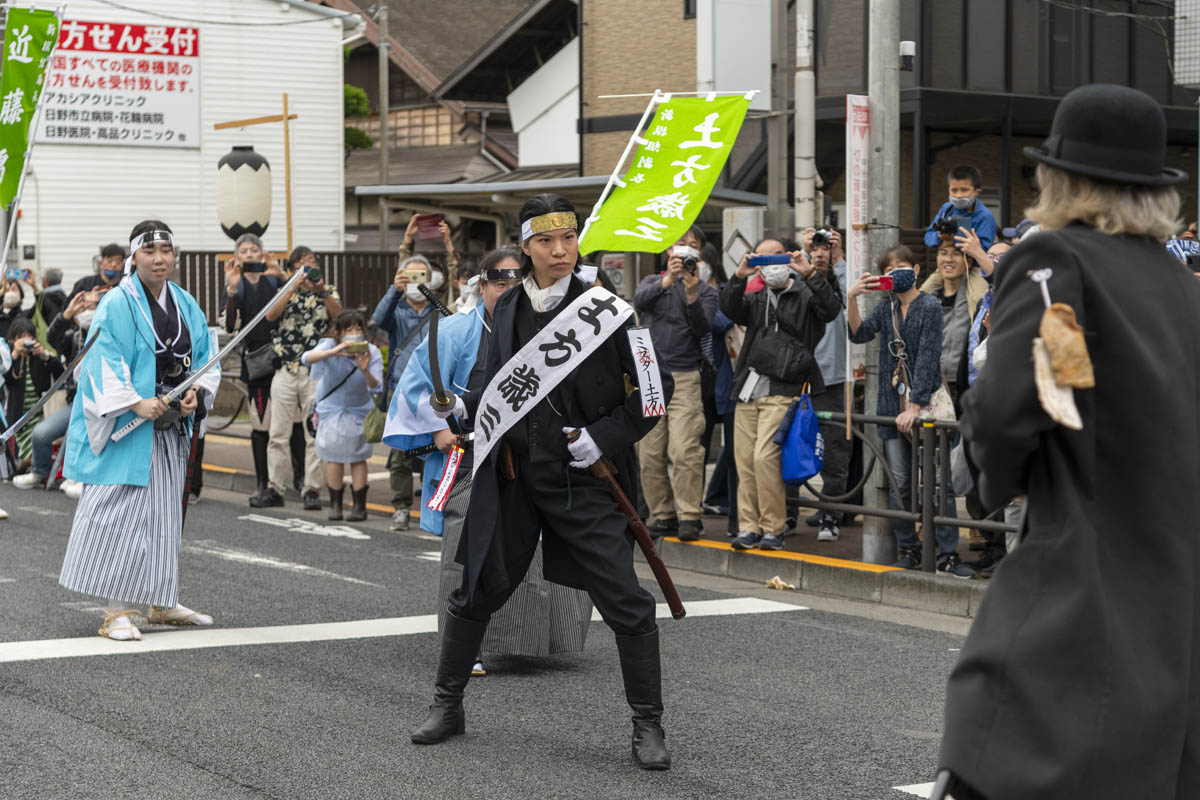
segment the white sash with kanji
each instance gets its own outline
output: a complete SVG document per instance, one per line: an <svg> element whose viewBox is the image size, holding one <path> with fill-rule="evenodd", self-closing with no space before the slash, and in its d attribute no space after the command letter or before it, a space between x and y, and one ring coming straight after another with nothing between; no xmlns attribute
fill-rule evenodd
<svg viewBox="0 0 1200 800"><path fill-rule="evenodd" d="M547 396L569 374L575 369L633 314L633 307L601 286L589 289L555 316L552 321L505 363L490 381L481 398L476 413L472 476L506 432Z"/></svg>

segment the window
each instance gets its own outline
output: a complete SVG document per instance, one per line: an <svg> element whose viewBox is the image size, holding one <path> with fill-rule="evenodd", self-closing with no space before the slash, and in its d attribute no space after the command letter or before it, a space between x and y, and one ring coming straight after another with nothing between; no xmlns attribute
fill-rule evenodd
<svg viewBox="0 0 1200 800"><path fill-rule="evenodd" d="M697 15L697 0L683 0L683 19L694 19Z"/></svg>

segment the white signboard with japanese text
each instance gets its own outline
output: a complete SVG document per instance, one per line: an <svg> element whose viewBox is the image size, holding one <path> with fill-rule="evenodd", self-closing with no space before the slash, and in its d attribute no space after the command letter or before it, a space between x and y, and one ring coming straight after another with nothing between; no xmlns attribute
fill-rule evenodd
<svg viewBox="0 0 1200 800"><path fill-rule="evenodd" d="M48 74L43 116L35 140L40 143L187 148L200 147L200 85L199 28L192 27L95 22L67 19L62 24L58 46Z"/></svg>
<svg viewBox="0 0 1200 800"><path fill-rule="evenodd" d="M869 271L868 229L869 215L869 200L868 165L870 142L870 118L869 97L862 95L846 95L846 234L844 247L846 263L846 287L852 286L864 272ZM847 338L847 384L866 377L866 345L852 343Z"/></svg>

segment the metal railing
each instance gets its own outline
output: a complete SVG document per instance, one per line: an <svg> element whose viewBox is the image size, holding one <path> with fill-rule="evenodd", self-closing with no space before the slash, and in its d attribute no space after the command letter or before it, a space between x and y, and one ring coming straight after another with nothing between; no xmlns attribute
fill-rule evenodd
<svg viewBox="0 0 1200 800"><path fill-rule="evenodd" d="M922 571L936 572L936 526L948 525L992 532L1012 532L1018 530L1016 525L989 519L976 520L938 515L938 509L945 508L947 500L954 496L951 487L950 453L953 439L958 435L958 423L918 420L913 425L910 471L910 507L905 511L898 480L892 471L879 440L863 431L862 424L896 428L895 417L852 414L850 418L851 431L872 453L871 461L866 464L859 484L842 495L830 497L821 493L809 483L804 484L817 500L802 497L802 504L822 511L839 512L853 516L859 514L886 519L912 522L920 525L922 541ZM880 467L897 508L885 508L844 502L859 494L869 480L875 465ZM845 424L847 415L837 412L817 412L821 421Z"/></svg>

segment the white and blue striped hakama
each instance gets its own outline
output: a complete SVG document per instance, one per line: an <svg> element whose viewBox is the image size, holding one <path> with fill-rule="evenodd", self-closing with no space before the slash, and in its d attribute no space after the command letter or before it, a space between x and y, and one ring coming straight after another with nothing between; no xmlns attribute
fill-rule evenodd
<svg viewBox="0 0 1200 800"><path fill-rule="evenodd" d="M173 428L154 431L148 486L84 484L74 519L59 581L67 589L103 598L123 601L132 605L150 604L170 608L178 604L183 494L190 441Z"/></svg>
<svg viewBox="0 0 1200 800"><path fill-rule="evenodd" d="M482 653L525 656L545 656L556 653L579 652L583 650L591 618L592 604L587 593L548 581L543 576L543 553L539 542L525 577L501 609L492 615L481 647ZM469 470L463 469L458 475L449 493L444 511L440 578L438 598L439 631L444 627L450 594L462 584L463 567L455 560L469 502L472 482Z"/></svg>

